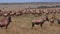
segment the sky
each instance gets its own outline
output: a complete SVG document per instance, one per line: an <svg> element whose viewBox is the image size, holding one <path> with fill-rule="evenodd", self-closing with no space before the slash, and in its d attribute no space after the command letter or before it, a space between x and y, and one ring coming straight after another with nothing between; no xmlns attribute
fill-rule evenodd
<svg viewBox="0 0 60 34"><path fill-rule="evenodd" d="M14 2L18 3L22 3L31 2L60 2L60 0L0 0L0 3L16 3Z"/></svg>

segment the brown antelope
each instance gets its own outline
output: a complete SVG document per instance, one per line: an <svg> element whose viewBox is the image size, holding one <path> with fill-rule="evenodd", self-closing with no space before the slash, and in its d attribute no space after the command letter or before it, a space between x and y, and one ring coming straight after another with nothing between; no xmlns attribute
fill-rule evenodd
<svg viewBox="0 0 60 34"><path fill-rule="evenodd" d="M0 19L0 26L1 28L4 27L7 29L7 28L11 21L11 17L9 13L4 19L3 17L1 21Z"/></svg>
<svg viewBox="0 0 60 34"><path fill-rule="evenodd" d="M3 16L7 16L8 14L8 12L6 10L4 13L3 11Z"/></svg>
<svg viewBox="0 0 60 34"><path fill-rule="evenodd" d="M45 14L48 15L49 14L49 10L47 9L45 9Z"/></svg>
<svg viewBox="0 0 60 34"><path fill-rule="evenodd" d="M20 11L16 11L16 16L19 16L20 15Z"/></svg>
<svg viewBox="0 0 60 34"><path fill-rule="evenodd" d="M60 9L57 9L57 13L60 13Z"/></svg>
<svg viewBox="0 0 60 34"><path fill-rule="evenodd" d="M10 15L13 16L17 13L14 11L10 11Z"/></svg>
<svg viewBox="0 0 60 34"><path fill-rule="evenodd" d="M54 17L51 17L49 21L52 23L54 23Z"/></svg>
<svg viewBox="0 0 60 34"><path fill-rule="evenodd" d="M39 17L40 13L39 9L36 9L36 13Z"/></svg>
<svg viewBox="0 0 60 34"><path fill-rule="evenodd" d="M53 9L53 13L56 13L55 9Z"/></svg>
<svg viewBox="0 0 60 34"><path fill-rule="evenodd" d="M30 13L35 16L36 13L36 9L32 9L31 8Z"/></svg>
<svg viewBox="0 0 60 34"><path fill-rule="evenodd" d="M32 21L32 28L33 28L35 24L38 25L40 24L42 28L43 23L47 20L48 21L49 21L47 16L45 16L39 19L33 20Z"/></svg>
<svg viewBox="0 0 60 34"><path fill-rule="evenodd" d="M22 12L22 14L26 16L27 12L28 14L27 9L24 9Z"/></svg>
<svg viewBox="0 0 60 34"><path fill-rule="evenodd" d="M54 23L55 17L54 13L49 20L51 22L49 23Z"/></svg>

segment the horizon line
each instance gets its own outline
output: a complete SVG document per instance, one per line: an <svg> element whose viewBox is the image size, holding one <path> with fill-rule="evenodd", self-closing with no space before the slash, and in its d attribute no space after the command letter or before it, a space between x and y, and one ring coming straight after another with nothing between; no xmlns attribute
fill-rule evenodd
<svg viewBox="0 0 60 34"><path fill-rule="evenodd" d="M38 3L36 2L0 2L1 3ZM42 3L51 3L49 2L39 2ZM55 2L57 3L60 3L60 2ZM54 2L52 2L52 3L56 3Z"/></svg>

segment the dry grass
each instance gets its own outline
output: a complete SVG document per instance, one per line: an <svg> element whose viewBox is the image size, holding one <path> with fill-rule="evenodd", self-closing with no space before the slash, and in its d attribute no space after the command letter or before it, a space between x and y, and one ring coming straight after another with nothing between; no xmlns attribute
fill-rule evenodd
<svg viewBox="0 0 60 34"><path fill-rule="evenodd" d="M58 22L56 20L55 22L52 26L51 23L47 21L44 23L42 28L41 29L40 25L37 25L33 28L35 29L30 29L32 28L31 24L32 26L31 22L33 19L40 18L40 16L36 17L35 17L31 15L26 15L28 16L23 17L25 16L18 16L12 17L12 21L10 25L9 25L7 30L3 28L2 30L0 27L0 34L60 34L60 25L56 23ZM60 16L56 15L58 19L58 17ZM59 15L60 15L60 14L59 13Z"/></svg>
<svg viewBox="0 0 60 34"><path fill-rule="evenodd" d="M31 22L33 19L40 18L40 16L36 17L35 17L32 15L29 15L25 16L18 16L12 17L12 21L8 27L8 29L7 30L3 28L2 30L0 27L0 34L60 34L60 24L57 24L57 23L56 19L55 22L52 26L51 23L47 21L44 23L42 28L41 29L40 25L35 26L34 29L30 29L32 28L31 24L32 26ZM9 11L11 10L14 11L12 10L16 11L22 8L23 8L27 7L27 9L30 5L28 5L28 7L26 5L21 6L23 5L11 5L13 6L9 5L0 5L0 9L4 11L6 10ZM56 14L56 18L59 18L60 16L60 14ZM38 5L32 5L32 7L36 7ZM2 18L1 16L0 18ZM40 5L39 4L39 6L40 6ZM4 9L3 10L3 8L4 8ZM59 7L59 9L60 9L60 8ZM49 16L50 18L50 15Z"/></svg>

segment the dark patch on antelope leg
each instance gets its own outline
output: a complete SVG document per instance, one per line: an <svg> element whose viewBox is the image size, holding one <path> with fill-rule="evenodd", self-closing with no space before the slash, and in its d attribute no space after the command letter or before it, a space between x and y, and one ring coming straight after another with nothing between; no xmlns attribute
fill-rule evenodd
<svg viewBox="0 0 60 34"><path fill-rule="evenodd" d="M6 30L7 28L10 23L10 22L6 25Z"/></svg>
<svg viewBox="0 0 60 34"><path fill-rule="evenodd" d="M40 24L41 28L43 24Z"/></svg>
<svg viewBox="0 0 60 34"><path fill-rule="evenodd" d="M57 23L60 24L60 22Z"/></svg>
<svg viewBox="0 0 60 34"><path fill-rule="evenodd" d="M34 26L34 23L32 23L32 30Z"/></svg>

